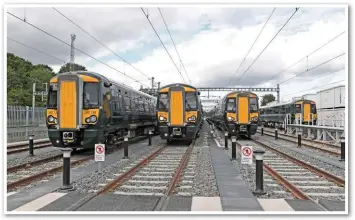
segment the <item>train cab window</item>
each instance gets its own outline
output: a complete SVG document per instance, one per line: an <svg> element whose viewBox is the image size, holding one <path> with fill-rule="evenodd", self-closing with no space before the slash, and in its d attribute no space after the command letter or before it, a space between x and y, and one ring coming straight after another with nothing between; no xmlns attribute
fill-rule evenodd
<svg viewBox="0 0 355 220"><path fill-rule="evenodd" d="M56 108L57 106L57 85L55 84L51 85L50 84L48 95L48 100L47 107L50 108Z"/></svg>
<svg viewBox="0 0 355 220"><path fill-rule="evenodd" d="M84 107L84 108L88 108L92 107L100 105L99 104L99 84L97 83L84 83L83 99ZM104 99L105 101L105 98L111 98L107 96L106 97L106 93Z"/></svg>
<svg viewBox="0 0 355 220"><path fill-rule="evenodd" d="M160 93L159 96L158 105L158 109L160 110L167 111L169 108L169 97L167 93Z"/></svg>
<svg viewBox="0 0 355 220"><path fill-rule="evenodd" d="M236 101L235 103L236 99L234 98L229 98L228 100L227 107L227 111L235 111L236 109Z"/></svg>
<svg viewBox="0 0 355 220"><path fill-rule="evenodd" d="M301 104L296 104L295 107L295 113L301 113Z"/></svg>
<svg viewBox="0 0 355 220"><path fill-rule="evenodd" d="M316 114L316 105L315 104L311 104L311 113Z"/></svg>
<svg viewBox="0 0 355 220"><path fill-rule="evenodd" d="M188 111L193 110L197 110L197 98L196 93L192 93L190 92L191 93L186 93L185 98L185 110Z"/></svg>
<svg viewBox="0 0 355 220"><path fill-rule="evenodd" d="M257 98L252 97L249 101L250 101L249 106L250 104L250 110L251 114L253 112L258 112L258 105Z"/></svg>

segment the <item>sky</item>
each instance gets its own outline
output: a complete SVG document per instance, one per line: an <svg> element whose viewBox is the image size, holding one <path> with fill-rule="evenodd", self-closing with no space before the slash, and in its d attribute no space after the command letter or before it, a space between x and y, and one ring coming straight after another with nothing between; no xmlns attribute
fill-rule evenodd
<svg viewBox="0 0 355 220"><path fill-rule="evenodd" d="M156 82L161 82L161 86L172 83L187 83L197 87L223 87L227 86L244 87L275 87L280 84L281 101L286 101L304 94L315 93L320 90L339 85L344 85L346 81L347 33L347 19L344 7L301 7L278 34L277 33L294 12L296 8L286 7L244 7L161 7L160 10L169 30L186 71L182 66L158 8L143 8L165 46L163 46L140 7L115 8L101 7L90 8L80 7L66 8L60 7L56 9L98 40L97 42L51 7L7 8L7 11L46 31L61 40L70 44L70 34L76 34L75 47L106 64L101 63L78 51L75 51L75 63L85 66L89 70L102 74L111 79L138 89L142 85L123 75L125 74L148 86L151 82L146 76L155 78ZM7 14L7 37L52 55L58 59L37 52L12 41L7 40L7 51L37 64L47 64L57 72L62 64L70 61L70 47ZM210 92L211 99L220 99L228 92ZM338 35L341 35L316 52L312 52ZM310 55L285 71L284 70L307 55ZM202 99L206 98L208 92L201 92ZM211 102L205 104L206 109L215 104ZM175 64L171 60L165 49L167 49ZM264 29L260 32L269 17L270 17ZM120 57L132 65L123 62ZM261 96L267 93L256 93ZM257 41L253 44L259 34ZM259 56L265 47L264 52Z"/></svg>

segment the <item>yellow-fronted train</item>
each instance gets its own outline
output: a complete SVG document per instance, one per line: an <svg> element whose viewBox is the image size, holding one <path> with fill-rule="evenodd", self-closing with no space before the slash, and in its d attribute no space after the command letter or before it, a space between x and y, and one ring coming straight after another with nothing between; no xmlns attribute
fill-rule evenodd
<svg viewBox="0 0 355 220"><path fill-rule="evenodd" d="M226 95L208 115L210 119L213 123L221 129L228 131L228 136L234 136L247 135L250 139L250 136L255 134L257 130L259 117L259 113L258 96L253 93L245 91L239 92L232 92Z"/></svg>
<svg viewBox="0 0 355 220"><path fill-rule="evenodd" d="M155 108L157 100L156 98L147 94L133 89L117 82L110 80L103 76L97 73L85 71L62 73L50 79L50 83L47 102L47 119L48 135L54 147L85 148L94 148L95 144L100 143L108 145L120 143L123 136L127 135L133 137L147 134L149 130L156 130L156 112Z"/></svg>
<svg viewBox="0 0 355 220"><path fill-rule="evenodd" d="M157 116L159 133L161 138L166 139L169 143L173 140L185 140L189 142L199 136L199 132L202 125L202 107L199 95L199 91L193 86L185 84L171 84L163 87L158 91Z"/></svg>

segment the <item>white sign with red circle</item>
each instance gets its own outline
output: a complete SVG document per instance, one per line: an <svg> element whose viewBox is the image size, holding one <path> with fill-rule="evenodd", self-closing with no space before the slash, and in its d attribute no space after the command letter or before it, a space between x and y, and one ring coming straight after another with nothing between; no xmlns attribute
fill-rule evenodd
<svg viewBox="0 0 355 220"><path fill-rule="evenodd" d="M95 144L95 161L105 161L105 145L103 144Z"/></svg>
<svg viewBox="0 0 355 220"><path fill-rule="evenodd" d="M241 149L241 163L243 164L247 164L251 165L252 163L253 153L252 146L242 146Z"/></svg>

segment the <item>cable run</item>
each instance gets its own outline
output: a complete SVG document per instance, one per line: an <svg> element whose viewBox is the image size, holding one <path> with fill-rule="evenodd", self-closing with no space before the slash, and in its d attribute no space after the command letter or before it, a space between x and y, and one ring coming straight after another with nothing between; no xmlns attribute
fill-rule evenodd
<svg viewBox="0 0 355 220"><path fill-rule="evenodd" d="M130 63L116 53L111 49L96 38L85 30L85 29L82 28L77 24L61 12L57 9L53 7L53 9L65 18L70 22L80 29L97 42L107 49L113 54L119 58L127 64L129 65L136 70L145 76L149 79L151 79L152 78L145 74Z"/></svg>
<svg viewBox="0 0 355 220"><path fill-rule="evenodd" d="M241 66L246 59L246 58L249 54L251 50L261 34L271 17L276 9L276 7L275 7L268 18L264 25L257 36L253 43L249 49L249 50L243 59L232 77L230 78L228 86L233 82L233 78L237 75L237 73L239 70Z"/></svg>
<svg viewBox="0 0 355 220"><path fill-rule="evenodd" d="M331 61L344 55L345 53L344 51L343 53L336 56L332 58L317 65L305 71L300 73L295 76L288 79L280 83L277 84L282 84L288 81L301 75L321 66Z"/></svg>
<svg viewBox="0 0 355 220"><path fill-rule="evenodd" d="M181 65L182 63L182 67L183 67L185 72L190 84L192 84L188 74L183 63L181 58L179 54L174 41L172 37L168 27L166 23L162 13L159 7L158 8L158 9L162 18L163 21L170 36L172 42L174 46L176 52L179 58Z"/></svg>
<svg viewBox="0 0 355 220"><path fill-rule="evenodd" d="M178 67L176 65L170 54L162 41L160 37L155 29L153 25L147 16L142 7L141 8L141 9L143 13L153 29L155 33L159 39L165 50L169 56L171 60L176 68L179 74L180 74L184 81L186 84L186 82Z"/></svg>
<svg viewBox="0 0 355 220"><path fill-rule="evenodd" d="M339 34L330 40L319 47L313 51L296 62L289 66L287 68L276 74L272 77L269 79L263 82L269 81L281 74L287 70L303 60L304 59L310 56L333 41L339 37L346 32L344 30L343 32ZM260 84L262 83L257 83ZM256 85L255 83L254 85Z"/></svg>
<svg viewBox="0 0 355 220"><path fill-rule="evenodd" d="M267 48L277 36L282 30L286 25L289 22L299 9L300 8L296 8L294 12L284 24L274 36L266 46L259 54L249 66L238 79L238 80L242 78L245 74L257 60Z"/></svg>
<svg viewBox="0 0 355 220"><path fill-rule="evenodd" d="M61 62L65 63L67 62L61 59L51 55L45 52L32 47L20 42L15 40L8 37L7 38L7 39L17 43L24 46L29 48L38 52L46 55L58 60L63 61Z"/></svg>
<svg viewBox="0 0 355 220"><path fill-rule="evenodd" d="M72 46L68 43L58 38L51 34L36 26L26 21L26 22L22 20L22 19L15 15L9 12L6 12L10 15L25 23L42 32L63 43L64 44L68 45L69 47ZM137 80L129 76L123 72L118 70L115 68L97 59L83 51L79 49L74 47L74 49L86 55L100 63L122 74L136 82L138 82ZM144 85L148 86L145 84L140 83L140 84Z"/></svg>

